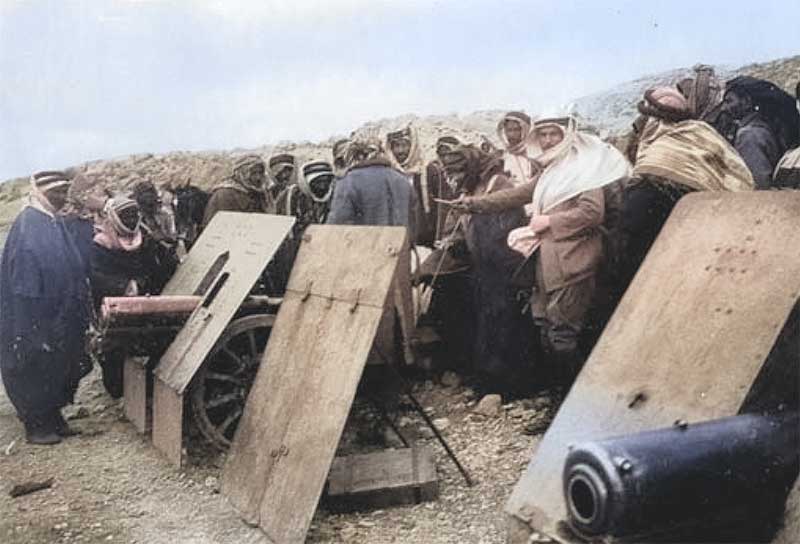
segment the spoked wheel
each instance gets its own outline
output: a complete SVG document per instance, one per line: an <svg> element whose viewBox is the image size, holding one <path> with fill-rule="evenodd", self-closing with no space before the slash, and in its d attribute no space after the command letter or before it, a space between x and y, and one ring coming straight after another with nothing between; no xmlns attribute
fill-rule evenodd
<svg viewBox="0 0 800 544"><path fill-rule="evenodd" d="M229 448L243 412L246 400L253 382L276 317L272 313L248 316L235 320L228 326L196 375L191 394L191 406L195 421L202 435L213 445L223 451Z"/></svg>

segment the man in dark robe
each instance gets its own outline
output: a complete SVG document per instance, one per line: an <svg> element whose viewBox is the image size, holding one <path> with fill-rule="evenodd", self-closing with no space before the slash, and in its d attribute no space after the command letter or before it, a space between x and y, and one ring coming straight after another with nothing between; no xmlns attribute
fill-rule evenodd
<svg viewBox="0 0 800 544"><path fill-rule="evenodd" d="M89 321L90 303L85 264L76 245L58 212L66 202L70 181L63 172L45 171L32 175L31 190L27 203L12 225L3 250L0 273L0 370L7 393L25 427L27 439L30 443L48 445L60 442L63 437L72 434L59 410L72 401L79 381L89 368L84 350L84 335Z"/></svg>
<svg viewBox="0 0 800 544"><path fill-rule="evenodd" d="M753 175L757 189L767 189L772 188L773 175L776 165L787 150L797 146L800 138L800 116L795 106L795 101L789 94L770 82L746 76L740 76L727 82L722 108L736 121L736 131L732 144L742 157Z"/></svg>
<svg viewBox="0 0 800 544"><path fill-rule="evenodd" d="M91 255L91 286L95 308L99 309L103 298L128 295L157 295L163 286L163 277L169 277L173 265L161 261L153 244L147 244L141 228L142 218L136 201L125 197L118 197L108 201L94 237ZM103 382L108 394L114 398L121 398L123 391L123 367L125 349L112 349L105 352L100 362L103 374Z"/></svg>
<svg viewBox="0 0 800 544"><path fill-rule="evenodd" d="M424 246L433 247L435 241L441 239L443 227L443 220L447 210L440 206L436 199L449 199L453 196L447 192L448 188L444 180L444 173L438 161L432 161L426 164L422 156L417 131L410 125L403 129L389 133L386 138L387 146L398 169L405 173L413 185L418 206L416 216L417 233L415 244Z"/></svg>
<svg viewBox="0 0 800 544"><path fill-rule="evenodd" d="M472 368L481 378L480 386L486 393L507 392L522 392L530 383L530 354L528 343L530 323L523 315L524 299L518 296L521 289L515 282L515 274L523 263L523 258L507 246L506 239L510 231L525 224L524 209L520 206L494 214L476 215L461 218L453 237L463 236L470 264L471 313L474 322L466 326L473 331L470 338ZM447 173L457 185L457 192L466 197L482 196L511 189L514 185L504 172L503 160L469 145L444 145L439 144L437 150ZM458 248L454 242L450 248Z"/></svg>
<svg viewBox="0 0 800 544"><path fill-rule="evenodd" d="M223 180L213 188L205 210L203 225L204 229L218 211L231 211L257 213L275 213L275 202L266 187L267 180L265 163L259 156L250 154L238 158L235 162L231 176Z"/></svg>
<svg viewBox="0 0 800 544"><path fill-rule="evenodd" d="M800 147L797 147L787 152L778 164L773 177L773 186L777 188L800 189ZM795 89L798 111L800 111L800 83L799 81Z"/></svg>

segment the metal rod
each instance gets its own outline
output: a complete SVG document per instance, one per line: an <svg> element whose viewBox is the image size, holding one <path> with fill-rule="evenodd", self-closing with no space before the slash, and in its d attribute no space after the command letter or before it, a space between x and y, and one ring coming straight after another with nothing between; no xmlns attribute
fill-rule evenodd
<svg viewBox="0 0 800 544"><path fill-rule="evenodd" d="M415 409L420 415L431 430L457 468L464 478L468 487L472 487L474 483L468 472L460 462L430 418L412 392L411 387L403 377L395 366L382 352L377 346L374 346L375 350L387 366L393 370L397 376L405 392Z"/></svg>

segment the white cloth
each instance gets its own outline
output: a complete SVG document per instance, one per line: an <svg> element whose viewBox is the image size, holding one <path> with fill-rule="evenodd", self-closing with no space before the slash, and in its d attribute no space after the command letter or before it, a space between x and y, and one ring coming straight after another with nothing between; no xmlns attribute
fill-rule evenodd
<svg viewBox="0 0 800 544"><path fill-rule="evenodd" d="M587 191L603 187L616 180L631 175L631 165L617 149L593 135L577 132L574 118L568 117L567 126L557 125L564 133L564 139L558 144L545 152L538 148L538 153L535 159L544 169L540 175L535 187L532 202L533 215L545 214L554 207ZM537 123L535 129L546 125Z"/></svg>

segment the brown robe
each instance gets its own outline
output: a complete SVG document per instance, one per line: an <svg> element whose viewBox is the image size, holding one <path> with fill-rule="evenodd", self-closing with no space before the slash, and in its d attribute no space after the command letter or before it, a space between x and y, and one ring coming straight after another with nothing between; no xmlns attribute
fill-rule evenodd
<svg viewBox="0 0 800 544"><path fill-rule="evenodd" d="M204 213L203 224L204 229L218 211L228 211L258 213L275 213L275 205L271 198L265 193L260 193L252 191L248 191L226 184L217 187L213 189Z"/></svg>

